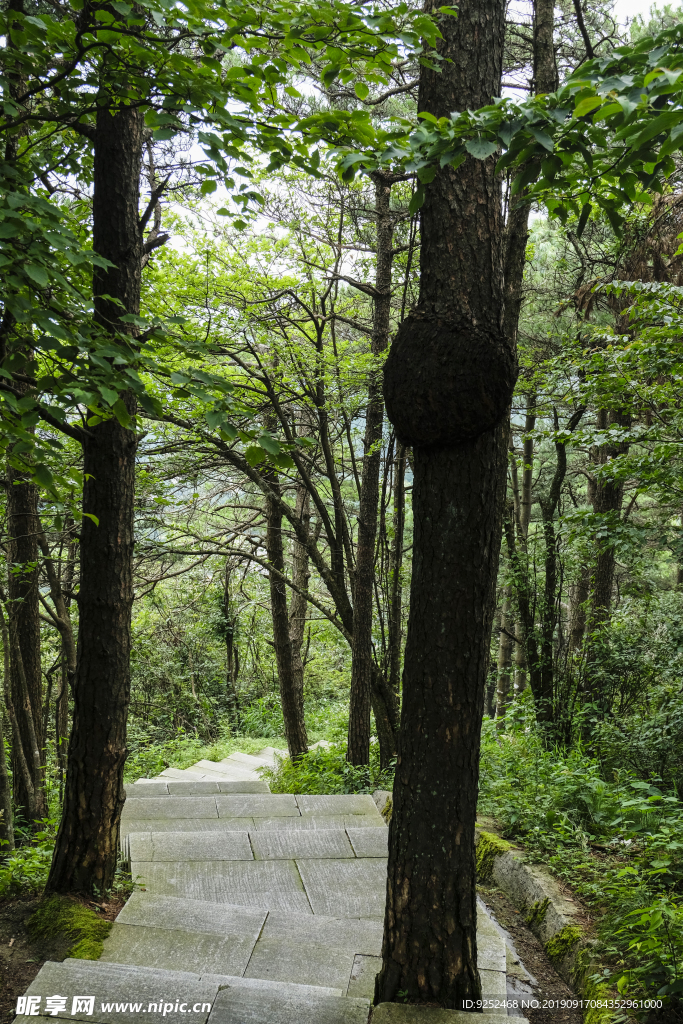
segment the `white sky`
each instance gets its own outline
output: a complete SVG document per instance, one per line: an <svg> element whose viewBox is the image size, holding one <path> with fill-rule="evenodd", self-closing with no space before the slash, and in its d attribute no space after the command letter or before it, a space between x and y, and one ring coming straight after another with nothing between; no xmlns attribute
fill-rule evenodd
<svg viewBox="0 0 683 1024"><path fill-rule="evenodd" d="M636 14L648 14L652 0L615 0L614 9L619 21L623 23L628 19L632 19Z"/></svg>

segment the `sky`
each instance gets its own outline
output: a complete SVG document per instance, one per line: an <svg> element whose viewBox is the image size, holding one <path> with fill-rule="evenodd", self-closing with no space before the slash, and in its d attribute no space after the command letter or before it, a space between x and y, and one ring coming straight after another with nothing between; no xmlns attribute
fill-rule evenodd
<svg viewBox="0 0 683 1024"><path fill-rule="evenodd" d="M627 18L631 19L638 14L648 14L652 0L616 0L614 7L618 20L623 23Z"/></svg>

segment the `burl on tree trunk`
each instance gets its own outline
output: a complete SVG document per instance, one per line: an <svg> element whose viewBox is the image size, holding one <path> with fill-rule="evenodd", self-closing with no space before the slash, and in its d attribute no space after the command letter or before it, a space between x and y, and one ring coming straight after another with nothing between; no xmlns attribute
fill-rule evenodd
<svg viewBox="0 0 683 1024"><path fill-rule="evenodd" d="M421 281L419 303L400 328L385 367L384 394L388 414L400 441L414 448L413 514L415 524L410 608L403 680L403 702L391 826L382 968L376 982L376 1001L434 1002L452 1009L481 994L476 954L475 822L481 725L506 482L508 411L516 377L515 345L504 334L501 193L493 159L482 162L469 158L457 169L441 169L427 189L421 216ZM461 0L457 18L441 19L441 73L421 68L419 109L441 117L458 110L477 108L499 95L504 31L504 0Z"/></svg>

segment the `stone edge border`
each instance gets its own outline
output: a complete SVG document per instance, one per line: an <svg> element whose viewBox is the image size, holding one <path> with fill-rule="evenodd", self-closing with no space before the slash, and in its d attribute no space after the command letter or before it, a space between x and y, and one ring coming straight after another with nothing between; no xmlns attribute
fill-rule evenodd
<svg viewBox="0 0 683 1024"><path fill-rule="evenodd" d="M491 829L487 820L487 829L478 824L475 831L478 881L493 881L523 913L526 925L539 940L557 973L579 995L586 999L607 1000L613 995L607 984L595 984L590 976L598 971L594 961L595 941L586 935L582 926L580 907L564 895L556 879L545 869L526 862L524 852L502 839ZM388 824L392 811L392 793L376 789L372 795L379 812ZM613 1020L613 1015L606 1007L584 1010L585 1024L597 1024Z"/></svg>

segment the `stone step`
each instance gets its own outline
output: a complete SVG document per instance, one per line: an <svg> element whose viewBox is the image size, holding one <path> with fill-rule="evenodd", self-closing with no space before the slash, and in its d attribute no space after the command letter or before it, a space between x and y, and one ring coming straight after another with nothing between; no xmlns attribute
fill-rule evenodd
<svg viewBox="0 0 683 1024"><path fill-rule="evenodd" d="M200 760L193 765L192 768L206 773L209 777L214 774L220 776L229 776L237 778L254 779L259 778L253 769L241 763L233 761L227 762L214 762L206 760Z"/></svg>
<svg viewBox="0 0 683 1024"><path fill-rule="evenodd" d="M140 862L152 861L277 860L331 858L380 857L387 859L387 829L328 829L304 830L300 829L256 830L252 826L243 830L182 832L165 831L159 832L154 830L130 832L128 836L130 856L137 871L142 871ZM367 833L370 838L366 843L361 838ZM374 839L375 833L379 833L379 842Z"/></svg>
<svg viewBox="0 0 683 1024"><path fill-rule="evenodd" d="M218 762L221 765L242 765L247 768L254 770L261 767L272 767L273 763L272 759L259 756L236 752Z"/></svg>
<svg viewBox="0 0 683 1024"><path fill-rule="evenodd" d="M222 989L217 998L210 1017L210 1024L282 1024L367 1024L370 1008L368 1000L291 994L278 988L253 990L235 986Z"/></svg>
<svg viewBox="0 0 683 1024"><path fill-rule="evenodd" d="M264 996L276 1003L283 1004L299 1001L303 1006L320 1002L325 1012L325 1000L341 1001L339 989L237 977L224 974L196 973L111 963L68 959L62 963L46 962L27 991L27 996L39 997L38 1014L17 1015L16 1020L22 1024L53 1020L56 1016L65 1019L90 1021L96 1024L117 1024L123 1015L126 1020L148 1024L180 1024L189 1020L194 1024L205 1024L211 1012L225 1004L225 999L218 1003L219 992L244 993L246 1001L242 1005L259 1005ZM67 1008L52 1013L46 999L63 996ZM85 1005L74 1007L74 996L86 1000ZM346 1022L344 1017L332 1018L329 1023ZM365 1006L366 1020L369 1009L367 1001L356 1001ZM328 1019L321 1015L318 1020L324 1022ZM42 1016L40 1011L48 1012L50 1016ZM218 1020L231 1018L219 1015Z"/></svg>
<svg viewBox="0 0 683 1024"><path fill-rule="evenodd" d="M173 795L178 796L209 795L213 793L238 794L270 793L270 788L267 782L258 780L246 780L240 781L223 779L219 780L197 779L176 780L172 779L156 779L143 784L139 781L125 786L126 796L130 798Z"/></svg>
<svg viewBox="0 0 683 1024"><path fill-rule="evenodd" d="M379 815L370 816L358 815L336 815L296 817L292 816L269 818L236 817L232 818L149 818L144 816L144 805L141 810L135 808L135 814L125 812L121 820L121 835L123 839L132 832L195 832L246 831L295 830L300 831L338 829L383 829L388 833L385 823Z"/></svg>

